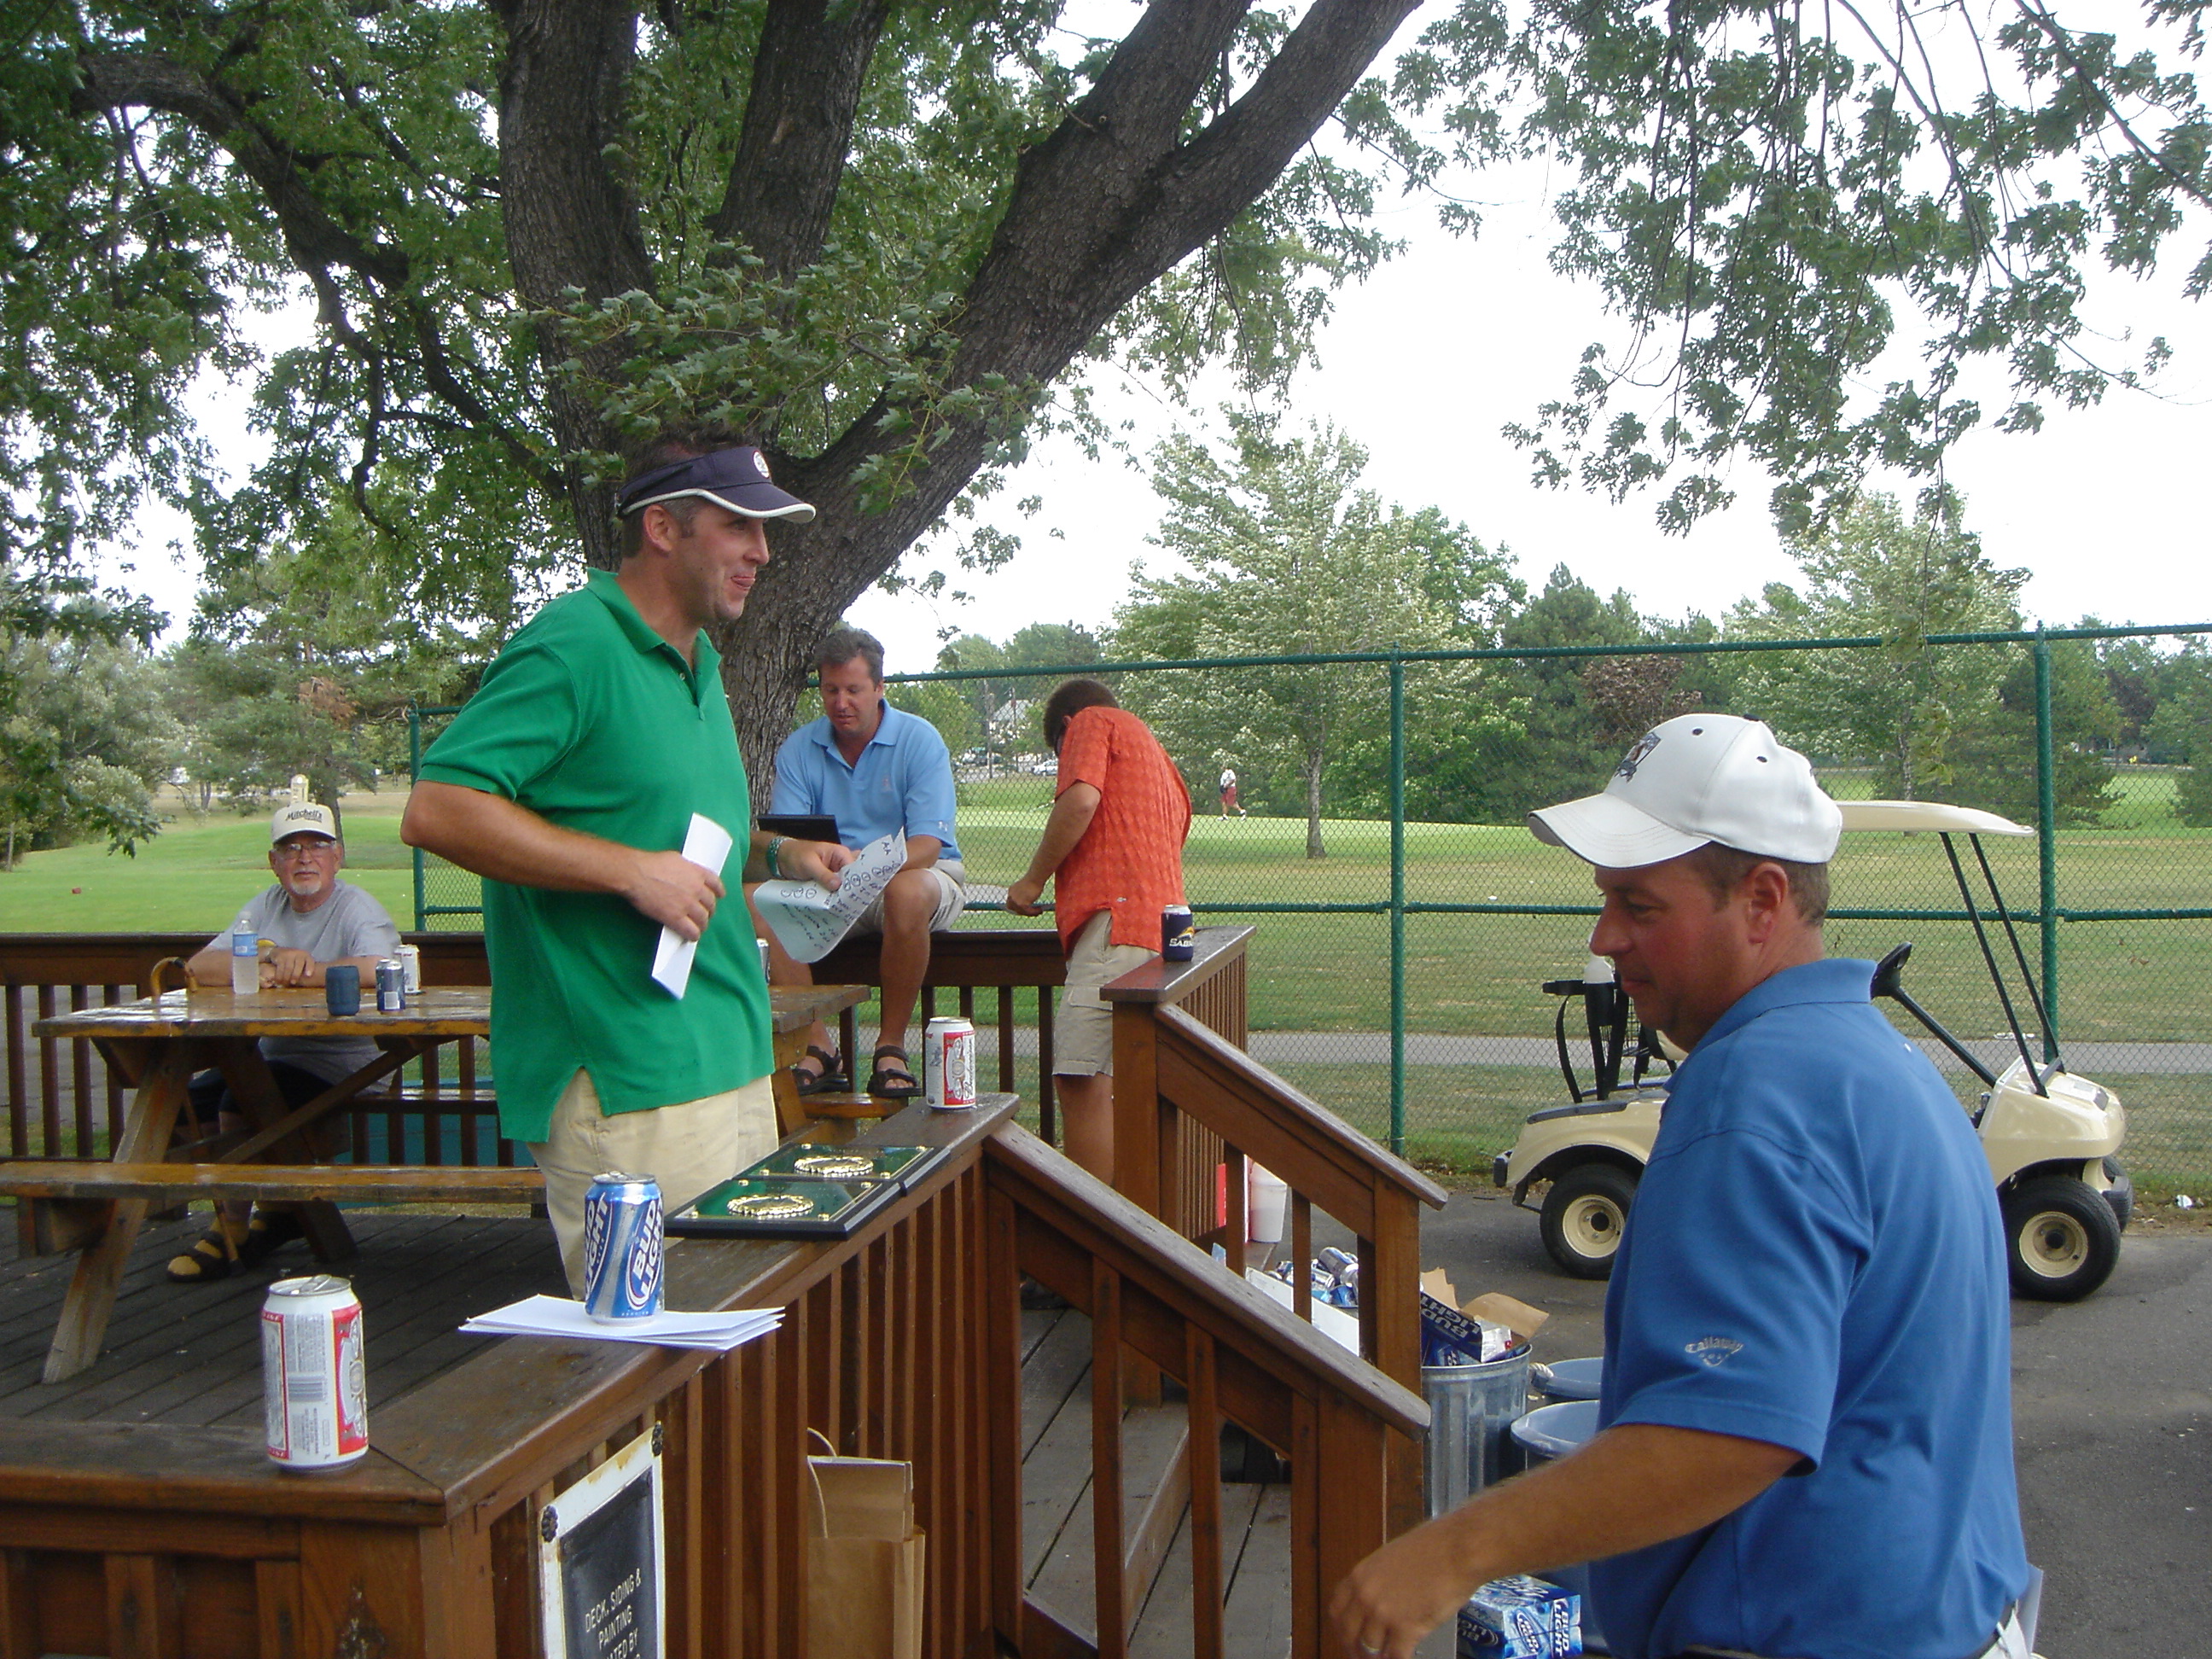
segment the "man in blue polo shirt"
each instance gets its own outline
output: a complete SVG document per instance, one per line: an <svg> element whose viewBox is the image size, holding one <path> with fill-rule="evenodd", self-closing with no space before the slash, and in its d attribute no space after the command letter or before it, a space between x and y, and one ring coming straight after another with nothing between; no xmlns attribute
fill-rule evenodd
<svg viewBox="0 0 2212 1659"><path fill-rule="evenodd" d="M816 653L824 714L792 734L779 749L771 812L833 816L843 845L855 850L899 830L907 836L908 861L854 931L880 933L880 1026L866 1091L874 1097L905 1100L921 1093L904 1043L931 953L931 933L949 927L964 904L964 872L953 830L956 792L948 747L929 721L888 707L883 694L884 647L871 634L842 626L825 636ZM817 1022L795 1074L801 1095L849 1087L844 1063L830 1050L828 1030ZM769 929L761 928L771 946L770 980L775 984L811 984L811 970L787 955Z"/></svg>
<svg viewBox="0 0 2212 1659"><path fill-rule="evenodd" d="M1701 713L1663 723L1632 749L1604 793L1532 815L1534 832L1590 861L1604 903L1590 949L1612 958L1642 1021L1686 1048L1608 1285L1600 1432L1577 1454L1497 1487L1376 1553L1334 1592L1331 1617L1353 1651L1403 1659L1482 1582L1588 1560L1592 1600L1613 1652L1630 1659L1717 1655L1785 1659L2026 1659L2033 1626L2010 1447L2008 1298L2000 1226L1987 1165L1966 1114L1929 1062L1869 1004L1870 963L1824 959L1820 929L1841 817L1802 757L1757 722Z"/></svg>

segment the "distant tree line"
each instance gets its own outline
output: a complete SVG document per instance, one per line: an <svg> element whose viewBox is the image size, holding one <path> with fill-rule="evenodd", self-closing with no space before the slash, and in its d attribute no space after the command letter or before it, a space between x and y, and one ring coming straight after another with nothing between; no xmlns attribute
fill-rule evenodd
<svg viewBox="0 0 2212 1659"><path fill-rule="evenodd" d="M204 591L192 626L180 641L158 652L149 645L165 619L133 611L112 596L84 595L64 624L8 629L0 643L0 857L9 868L22 853L99 837L126 854L161 829L160 790L173 781L185 810L255 811L303 774L315 799L342 806L343 795L407 766L407 708L463 696L498 637L489 625L472 631L423 618L423 606L391 591L372 566L329 542L302 550L274 552Z"/></svg>
<svg viewBox="0 0 2212 1659"><path fill-rule="evenodd" d="M1121 662L1575 647L1589 653L1407 665L1405 810L1417 821L1508 823L1562 795L1601 787L1622 748L1658 720L1703 708L1758 715L1826 766L1864 769L1874 793L1952 799L2031 822L2035 815L2035 661L2025 645L1929 646L1930 635L2019 630L2024 572L1992 563L1953 500L1935 495L1915 508L1868 493L1825 529L1784 543L1799 574L1712 617L1645 615L1625 591L1602 595L1559 562L1534 592L1513 574L1511 559L1433 507L1409 512L1360 486L1366 452L1334 427L1286 434L1272 418L1237 414L1218 451L1182 434L1158 450L1152 474L1165 508L1155 541L1183 568L1140 577L1109 630L1038 622L1000 641L966 633L944 645L938 667L985 672L975 678L892 684L893 704L931 720L969 766L1014 764L1043 750L1038 713L1054 678L1003 672ZM466 626L329 542L271 554L210 586L184 639L158 653L148 646L161 621L116 596L85 592L0 635L0 858L94 836L125 852L159 830L156 792L173 779L193 811L256 810L297 774L326 802L405 768L408 706L458 701L534 595L518 590L501 614ZM1325 819L1387 814L1390 786L1387 670L1381 665L1295 664L1113 674L1125 702L1152 723L1203 800L1222 766L1234 766L1250 810L1305 819L1308 856L1326 856ZM2062 825L2094 823L2115 799L2116 761L2177 766L2176 811L2183 823L2212 826L2212 639L2059 641L2050 646L2057 804ZM1618 655L1605 647L1875 636L1879 647L1846 650Z"/></svg>
<svg viewBox="0 0 2212 1659"><path fill-rule="evenodd" d="M2037 808L2035 659L2025 645L1930 646L1930 635L2021 630L2023 572L1989 559L1954 496L1933 491L1913 509L1870 491L1825 526L1784 541L1800 574L1713 617L1645 615L1625 591L1601 596L1560 562L1534 593L1512 576L1510 560L1436 509L1391 507L1358 483L1367 454L1333 427L1288 436L1271 417L1231 412L1219 451L1181 434L1156 451L1152 474L1166 511L1155 540L1188 572L1141 578L1100 648L1113 659L1647 646L1873 636L1880 647L1851 650L1540 657L1407 665L1405 804L1411 818L1507 823L1565 793L1601 787L1620 750L1653 723L1700 708L1756 714L1826 766L1866 769L1875 793L1955 800L2032 822ZM1324 856L1323 819L1386 813L1390 784L1386 668L1318 664L1125 675L1124 699L1152 722L1201 793L1223 764L1236 767L1248 806L1307 820L1308 855ZM2056 796L2061 825L2091 823L2113 802L2116 759L2192 766L2179 781L2177 810L2185 823L2212 825L2212 641L2170 643L2058 641L2050 647Z"/></svg>

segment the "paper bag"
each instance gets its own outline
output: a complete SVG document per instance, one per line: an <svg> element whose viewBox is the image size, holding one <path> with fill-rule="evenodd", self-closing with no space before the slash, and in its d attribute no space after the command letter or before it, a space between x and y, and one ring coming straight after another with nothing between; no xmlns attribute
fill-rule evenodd
<svg viewBox="0 0 2212 1659"><path fill-rule="evenodd" d="M912 1464L896 1461L809 1455L807 1491L812 1526L806 1544L807 1659L921 1659L926 1537L913 1523ZM809 1431L826 1450L830 1443L816 1431Z"/></svg>

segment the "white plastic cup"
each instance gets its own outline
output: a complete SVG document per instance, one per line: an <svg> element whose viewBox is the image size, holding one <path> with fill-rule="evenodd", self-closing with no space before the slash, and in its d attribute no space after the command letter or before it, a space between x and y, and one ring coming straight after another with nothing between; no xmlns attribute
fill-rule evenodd
<svg viewBox="0 0 2212 1659"><path fill-rule="evenodd" d="M1279 1243L1284 1234L1288 1197L1287 1184L1284 1180L1252 1161L1248 1161L1247 1216L1250 1241L1271 1244Z"/></svg>

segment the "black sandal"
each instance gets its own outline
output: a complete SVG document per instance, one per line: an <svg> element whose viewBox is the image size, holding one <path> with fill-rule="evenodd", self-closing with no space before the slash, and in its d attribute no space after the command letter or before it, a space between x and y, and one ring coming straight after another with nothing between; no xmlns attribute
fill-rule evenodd
<svg viewBox="0 0 2212 1659"><path fill-rule="evenodd" d="M225 1225L219 1220L185 1253L171 1259L165 1270L168 1281L179 1284L209 1283L228 1279L238 1267L238 1250Z"/></svg>
<svg viewBox="0 0 2212 1659"><path fill-rule="evenodd" d="M866 1091L872 1097L894 1100L910 1100L919 1097L922 1091L908 1065L908 1056L904 1048L893 1044L882 1044L874 1050L872 1059L876 1062ZM886 1055L896 1055L898 1064L888 1066L883 1063Z"/></svg>
<svg viewBox="0 0 2212 1659"><path fill-rule="evenodd" d="M799 1096L805 1097L830 1092L842 1092L850 1087L845 1066L839 1057L817 1046L809 1045L801 1059L811 1057L822 1061L822 1069L816 1072L804 1071L797 1062L790 1068Z"/></svg>

